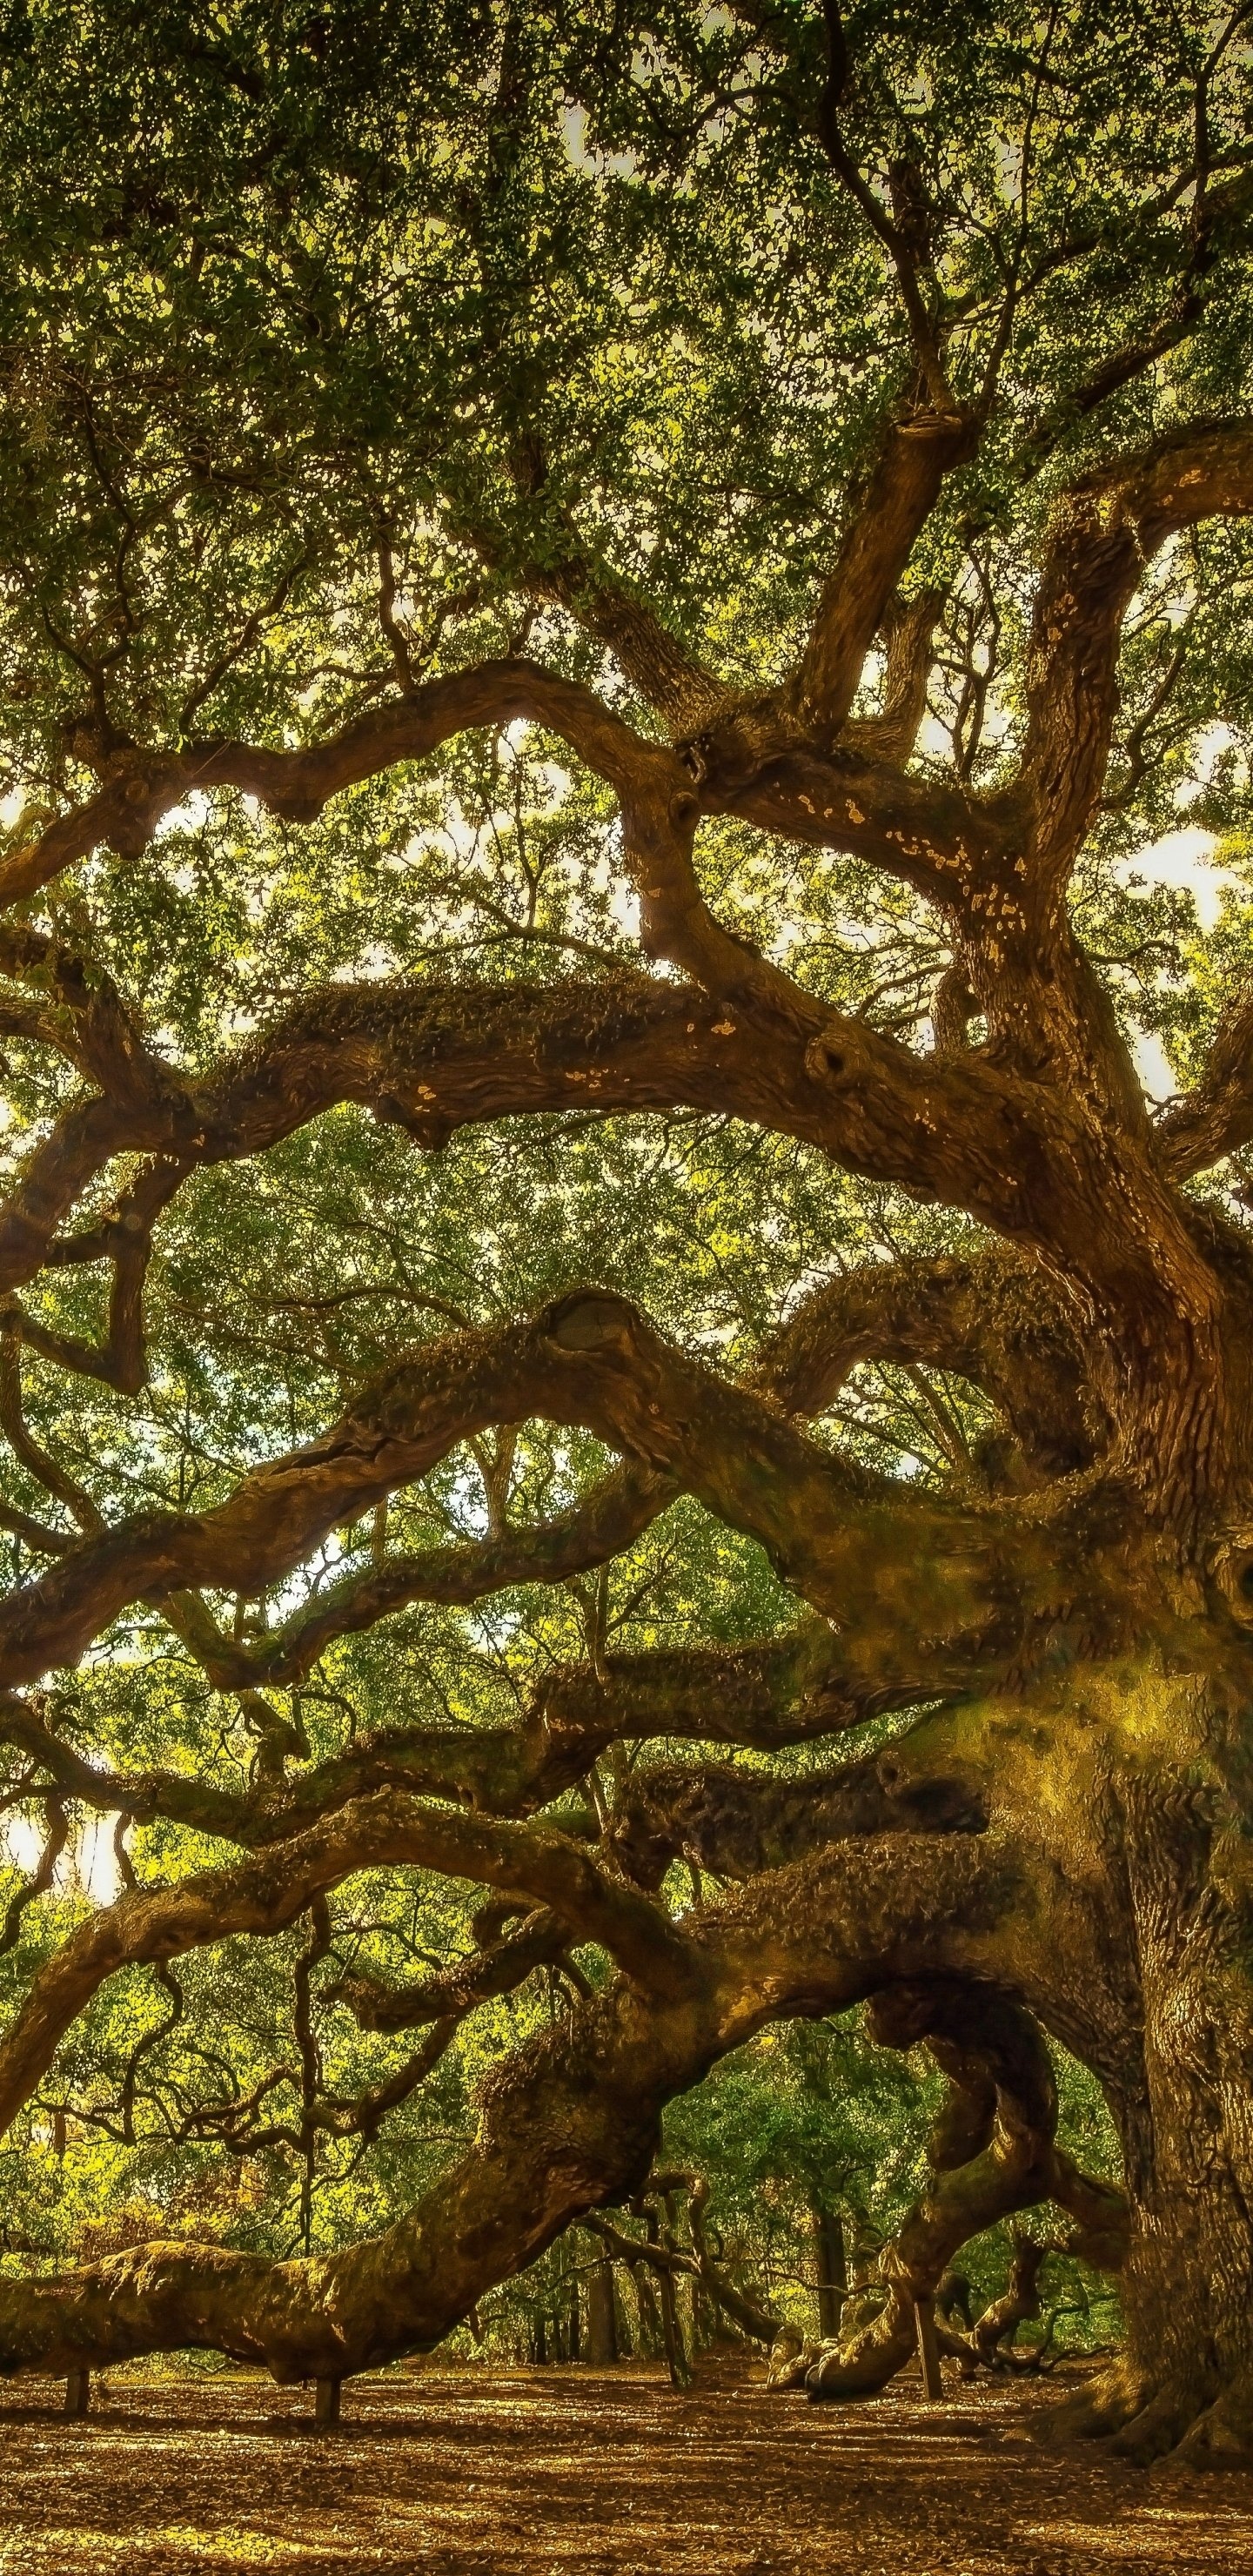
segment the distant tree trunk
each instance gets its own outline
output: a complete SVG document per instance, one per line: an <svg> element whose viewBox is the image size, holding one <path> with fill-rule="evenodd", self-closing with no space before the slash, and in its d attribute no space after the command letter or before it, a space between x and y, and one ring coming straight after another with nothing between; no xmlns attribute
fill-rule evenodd
<svg viewBox="0 0 1253 2576"><path fill-rule="evenodd" d="M1041 2304L1037 2278L1048 2251L1047 2246L1015 2229L1012 2233L1013 2258L1005 2292L980 2315L971 2332L972 2346L982 2361L994 2363L1001 2352L1012 2349L1019 2324L1039 2317Z"/></svg>
<svg viewBox="0 0 1253 2576"><path fill-rule="evenodd" d="M545 2365L548 2361L547 2336L547 2318L542 2308L535 2312L532 2343L533 2359L535 2365Z"/></svg>
<svg viewBox="0 0 1253 2576"><path fill-rule="evenodd" d="M617 2323L612 2264L606 2259L595 2262L587 2277L587 2360L592 2367L603 2367L613 2364L619 2358Z"/></svg>
<svg viewBox="0 0 1253 2576"><path fill-rule="evenodd" d="M657 2281L657 2292L661 2315L665 2355L672 2385L677 2388L690 2386L692 2375L679 2317L673 2276L668 2272L660 2272Z"/></svg>
<svg viewBox="0 0 1253 2576"><path fill-rule="evenodd" d="M843 2223L840 2214L815 2202L813 2209L813 2241L816 2263L819 2340L826 2342L838 2339L843 2305L848 2285Z"/></svg>
<svg viewBox="0 0 1253 2576"><path fill-rule="evenodd" d="M662 2349L662 2329L652 2282L641 2264L632 2267L632 2277L636 2295L639 2323L639 2346L642 2358L655 2359Z"/></svg>

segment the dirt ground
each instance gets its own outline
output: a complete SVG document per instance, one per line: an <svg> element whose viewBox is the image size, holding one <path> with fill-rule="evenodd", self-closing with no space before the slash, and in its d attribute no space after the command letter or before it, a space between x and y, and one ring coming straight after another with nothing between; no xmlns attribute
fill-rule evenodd
<svg viewBox="0 0 1253 2576"><path fill-rule="evenodd" d="M88 2419L65 2421L62 2383L23 2379L0 2391L0 2570L6 2576L158 2576L277 2569L285 2576L334 2576L379 2569L412 2576L716 2576L1121 2576L1249 2576L1253 2568L1253 2474L1138 2473L1088 2454L1044 2452L1028 2438L1031 2414L1050 2391L995 2383L927 2407L915 2380L857 2407L814 2406L798 2395L766 2396L758 2374L713 2365L690 2394L673 2394L658 2371L626 2365L613 2369L398 2371L350 2382L339 2429L314 2430L310 2390L279 2391L258 2376L158 2377L118 2371L96 2385Z"/></svg>

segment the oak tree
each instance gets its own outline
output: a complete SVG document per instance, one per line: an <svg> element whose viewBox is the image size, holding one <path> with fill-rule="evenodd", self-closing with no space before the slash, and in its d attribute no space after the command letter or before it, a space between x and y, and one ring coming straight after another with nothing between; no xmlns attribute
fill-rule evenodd
<svg viewBox="0 0 1253 2576"><path fill-rule="evenodd" d="M71 2103L75 2040L115 1980L152 1996L117 2119L181 2021L198 1953L236 1962L199 2014L176 2105L182 2135L221 2155L377 2141L489 2002L546 1973L562 2004L480 2083L475 2137L381 2233L288 2256L177 2237L0 2289L0 2366L69 2369L196 2343L322 2380L428 2346L574 2221L640 2190L665 2106L766 2023L871 2003L885 2045L927 2044L950 2082L930 2186L885 2257L886 2305L818 2364L817 2394L881 2385L912 2348L913 2314L972 2231L1049 2201L1123 2285L1126 2349L1068 2417L1132 2455L1232 2459L1253 2447L1252 1259L1244 1195L1253 1117L1247 878L1252 468L1248 10L1142 0L1000 8L551 0L227 0L209 12L99 0L7 0L4 43L1 1016L7 1105L0 1417L8 1444L0 1718L13 1854L0 2101L33 2155ZM1119 2127L1124 2190L1088 2177L1058 2143L1049 2034L1096 2073ZM295 2058L247 2091L231 2072L229 2025L292 1935ZM446 1885L473 1914L465 1944L384 1975L368 1911ZM1231 846L1217 921L1134 870L1182 811ZM87 1819L117 1827L118 1893L55 1893ZM355 2087L328 2080L316 2000L357 2046Z"/></svg>

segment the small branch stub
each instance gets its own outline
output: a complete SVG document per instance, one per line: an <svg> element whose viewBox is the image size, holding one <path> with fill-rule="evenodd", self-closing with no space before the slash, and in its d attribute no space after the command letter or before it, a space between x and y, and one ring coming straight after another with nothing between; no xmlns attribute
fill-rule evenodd
<svg viewBox="0 0 1253 2576"><path fill-rule="evenodd" d="M86 2370L70 2371L67 2377L64 2412L67 2418L77 2419L88 2415L90 2400L90 2373Z"/></svg>
<svg viewBox="0 0 1253 2576"><path fill-rule="evenodd" d="M944 2392L939 2351L935 2325L933 2300L929 2297L914 2302L915 2323L919 2358L924 2394L928 2401L943 2401Z"/></svg>

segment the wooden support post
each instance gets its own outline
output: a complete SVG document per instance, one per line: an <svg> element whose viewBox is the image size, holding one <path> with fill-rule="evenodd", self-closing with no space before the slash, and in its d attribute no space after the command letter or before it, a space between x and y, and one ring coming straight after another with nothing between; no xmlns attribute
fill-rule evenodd
<svg viewBox="0 0 1253 2576"><path fill-rule="evenodd" d="M340 2417L340 2403L341 2381L337 2379L319 2379L316 2383L315 2421L318 2426L328 2428L338 2424Z"/></svg>
<svg viewBox="0 0 1253 2576"><path fill-rule="evenodd" d="M70 2418L82 2418L88 2413L90 2400L90 2373L86 2370L69 2371L66 2384L65 2415Z"/></svg>
<svg viewBox="0 0 1253 2576"><path fill-rule="evenodd" d="M928 2297L914 2303L917 2342L924 2393L929 2401L943 2400L944 2394L940 2358L935 2325L933 2299Z"/></svg>

